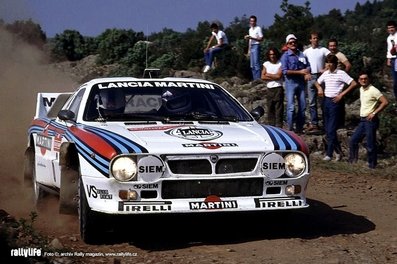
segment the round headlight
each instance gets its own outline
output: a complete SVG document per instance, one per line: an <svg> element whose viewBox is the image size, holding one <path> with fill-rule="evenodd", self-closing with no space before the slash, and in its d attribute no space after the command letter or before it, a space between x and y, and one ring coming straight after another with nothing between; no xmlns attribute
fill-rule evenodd
<svg viewBox="0 0 397 264"><path fill-rule="evenodd" d="M114 160L111 166L111 172L114 178L120 181L129 181L136 177L137 173L137 165L136 161L132 158L131 157L121 156L123 157L119 157Z"/></svg>
<svg viewBox="0 0 397 264"><path fill-rule="evenodd" d="M300 175L301 173L305 171L306 167L305 159L304 158L301 154L295 153L290 153L292 154L287 154L285 157L285 173L290 177L296 177Z"/></svg>

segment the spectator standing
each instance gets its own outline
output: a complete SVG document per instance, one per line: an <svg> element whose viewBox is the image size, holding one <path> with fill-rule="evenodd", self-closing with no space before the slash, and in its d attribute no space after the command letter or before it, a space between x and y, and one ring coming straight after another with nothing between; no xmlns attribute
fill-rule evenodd
<svg viewBox="0 0 397 264"><path fill-rule="evenodd" d="M309 125L305 131L312 132L319 131L318 122L318 117L317 90L314 84L322 73L325 71L325 58L330 52L328 49L319 45L319 34L316 32L312 32L310 38L310 47L304 50L303 52L308 59L310 64L311 70L311 76L307 83L307 90L309 105L310 121Z"/></svg>
<svg viewBox="0 0 397 264"><path fill-rule="evenodd" d="M335 55L338 59L338 64L337 69L339 69L344 70L347 74L350 71L352 66L350 62L344 53L340 52L338 46L338 41L334 38L328 40L328 49L330 50L331 54ZM346 114L345 107L345 102L343 98L341 101L342 106L342 110L340 114L342 118L339 118L339 122L340 122L338 126L339 128L344 127L345 123L345 118Z"/></svg>
<svg viewBox="0 0 397 264"><path fill-rule="evenodd" d="M306 81L310 79L310 64L307 58L297 47L297 39L293 33L286 36L286 42L288 50L284 52L280 59L282 66L282 71L285 82L285 90L287 101L287 119L288 129L292 131L295 122L295 129L296 133L300 134L303 132L303 128L305 121L305 111L306 107L305 92L305 87ZM295 116L295 106L294 102L296 96L298 108L296 115Z"/></svg>
<svg viewBox="0 0 397 264"><path fill-rule="evenodd" d="M214 55L222 51L228 44L228 40L226 35L223 31L219 29L219 27L216 23L212 23L210 27L212 32L212 33L205 49L204 50L204 57L206 65L205 66L203 70L204 73L208 72L211 68L214 59ZM217 43L215 45L211 46L214 39L216 39Z"/></svg>
<svg viewBox="0 0 397 264"><path fill-rule="evenodd" d="M359 74L358 82L361 85L360 90L360 121L351 138L349 144L349 163L356 163L358 159L359 142L366 136L367 159L369 168L374 169L377 164L376 132L379 126L379 121L378 114L388 105L388 101L384 95L376 88L371 84L368 73L364 72Z"/></svg>
<svg viewBox="0 0 397 264"><path fill-rule="evenodd" d="M387 60L387 66L391 67L391 75L393 79L393 93L396 100L397 100L397 70L395 66L396 64L396 57L397 33L396 35L397 29L397 23L394 21L388 21L387 24L387 30L389 34L387 38L387 52L386 56Z"/></svg>
<svg viewBox="0 0 397 264"><path fill-rule="evenodd" d="M257 17L253 15L249 17L249 21L250 25L249 34L244 36L244 38L249 40L248 47L248 53L250 57L250 65L252 73L253 79L254 80L261 79L261 75L260 52L260 43L263 39L263 35L261 27L257 26Z"/></svg>
<svg viewBox="0 0 397 264"><path fill-rule="evenodd" d="M268 124L274 126L283 127L284 98L283 81L282 76L282 72L280 59L281 53L275 48L271 48L267 51L266 56L267 60L263 64L262 72L261 76L262 80L267 81L266 85L268 89L266 96L267 102L267 106Z"/></svg>
<svg viewBox="0 0 397 264"><path fill-rule="evenodd" d="M338 46L338 42L337 40L333 38L328 40L328 48L330 52L338 58L338 64L337 68L343 70L348 74L352 66L350 62L344 53L340 52Z"/></svg>
<svg viewBox="0 0 397 264"><path fill-rule="evenodd" d="M332 54L328 54L325 61L327 69L318 79L314 84L317 89L319 97L324 97L324 118L325 122L324 126L327 140L327 144L326 155L323 160L330 161L332 158L334 150L336 151L336 159L338 162L341 158L341 153L338 153L341 148L337 135L338 121L343 105L341 101L344 96L356 87L357 83L344 71L337 68L338 60L336 56ZM345 84L349 86L343 91ZM324 90L322 84L326 85Z"/></svg>

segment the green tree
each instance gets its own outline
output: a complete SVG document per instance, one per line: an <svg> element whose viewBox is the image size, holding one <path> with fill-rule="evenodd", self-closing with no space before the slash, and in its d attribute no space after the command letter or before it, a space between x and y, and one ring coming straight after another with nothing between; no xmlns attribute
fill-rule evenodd
<svg viewBox="0 0 397 264"><path fill-rule="evenodd" d="M136 32L132 30L108 29L98 37L98 42L99 64L109 64L117 62L121 59L126 56L129 49L137 42L144 39L144 35L143 32Z"/></svg>
<svg viewBox="0 0 397 264"><path fill-rule="evenodd" d="M304 40L309 38L310 31L313 24L314 20L313 16L311 12L310 2L305 2L304 6L299 6L293 5L288 3L288 0L283 0L280 6L280 8L284 15L281 16L277 14L275 16L275 22L266 30L265 34L265 38L272 39L279 43L280 46L284 44L286 35L292 33L296 35L298 39Z"/></svg>
<svg viewBox="0 0 397 264"><path fill-rule="evenodd" d="M70 61L74 61L82 59L85 55L85 42L84 38L78 31L74 30L66 30L61 34L56 34L52 42L53 42L52 52L53 58L57 60L61 60L66 59Z"/></svg>

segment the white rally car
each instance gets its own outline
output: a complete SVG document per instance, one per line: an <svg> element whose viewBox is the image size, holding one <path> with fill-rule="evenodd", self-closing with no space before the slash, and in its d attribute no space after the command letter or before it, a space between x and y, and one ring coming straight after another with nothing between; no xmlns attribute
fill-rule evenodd
<svg viewBox="0 0 397 264"><path fill-rule="evenodd" d="M101 233L101 217L120 215L268 210L283 209L295 209L308 207L305 194L310 172L307 146L297 135L279 128L260 124L256 121L264 114L263 108L259 107L249 112L229 93L217 84L205 80L176 78L152 79L141 79L126 77L94 79L82 85L73 93L38 93L35 117L28 131L28 142L25 157L25 181L33 186L35 202L39 203L47 192L53 192L59 195L60 213L79 213L81 236L86 243L94 242Z"/></svg>

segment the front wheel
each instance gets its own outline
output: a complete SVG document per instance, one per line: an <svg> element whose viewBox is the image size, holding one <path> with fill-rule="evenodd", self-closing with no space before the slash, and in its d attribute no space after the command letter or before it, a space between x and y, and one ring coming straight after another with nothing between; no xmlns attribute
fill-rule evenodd
<svg viewBox="0 0 397 264"><path fill-rule="evenodd" d="M80 234L83 241L88 244L99 244L105 242L108 236L109 232L113 231L112 226L109 220L109 216L103 214L98 212L93 211L89 206L82 181L80 176L79 183L79 212L80 230Z"/></svg>

